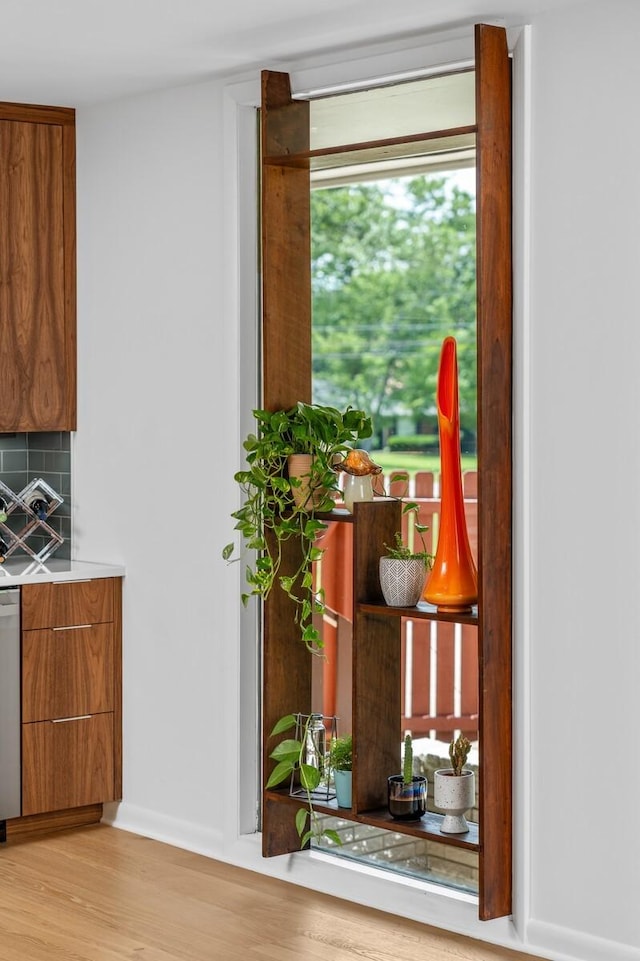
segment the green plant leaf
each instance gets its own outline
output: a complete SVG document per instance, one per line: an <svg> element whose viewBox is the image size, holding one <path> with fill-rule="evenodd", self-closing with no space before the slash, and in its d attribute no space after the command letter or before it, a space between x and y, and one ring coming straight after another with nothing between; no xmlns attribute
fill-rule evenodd
<svg viewBox="0 0 640 961"><path fill-rule="evenodd" d="M234 552L235 546L233 542L228 544L223 548L222 555L223 559L228 560Z"/></svg>
<svg viewBox="0 0 640 961"><path fill-rule="evenodd" d="M297 719L295 715L290 714L282 717L277 721L270 734L270 736L275 736L286 731L287 731L296 726L297 722Z"/></svg>
<svg viewBox="0 0 640 961"><path fill-rule="evenodd" d="M300 838L304 833L309 813L306 808L300 808L296 813L295 820L296 830Z"/></svg>
<svg viewBox="0 0 640 961"><path fill-rule="evenodd" d="M332 841L338 845L342 845L342 840L339 834L335 830L331 829L326 829L322 832L322 836Z"/></svg>
<svg viewBox="0 0 640 961"><path fill-rule="evenodd" d="M302 748L302 745L300 741L292 739L285 739L276 746L269 756L276 760L290 760L293 764L299 759Z"/></svg>
<svg viewBox="0 0 640 961"><path fill-rule="evenodd" d="M308 830L305 834L301 836L301 840L300 847L304 848L309 841L315 836L314 830Z"/></svg>
<svg viewBox="0 0 640 961"><path fill-rule="evenodd" d="M293 770L293 765L287 761L283 761L278 763L267 780L266 787L268 789L281 783L289 777Z"/></svg>
<svg viewBox="0 0 640 961"><path fill-rule="evenodd" d="M306 764L300 764L300 782L303 788L308 791L312 791L316 789L320 783L321 777L320 771L314 766Z"/></svg>

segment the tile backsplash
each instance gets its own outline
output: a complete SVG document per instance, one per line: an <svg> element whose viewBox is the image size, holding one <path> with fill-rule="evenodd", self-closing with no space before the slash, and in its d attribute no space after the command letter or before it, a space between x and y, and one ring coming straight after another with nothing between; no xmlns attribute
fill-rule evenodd
<svg viewBox="0 0 640 961"><path fill-rule="evenodd" d="M64 501L46 522L65 539L55 552L56 557L69 558L71 554L71 434L66 432L32 433L0 434L0 479L16 493L22 490L28 482L35 478L41 478L59 493ZM47 537L35 534L29 538L29 545L37 552L46 543ZM24 523L24 515L12 516L6 524L13 530L19 529ZM21 556L23 552L16 552L16 556Z"/></svg>

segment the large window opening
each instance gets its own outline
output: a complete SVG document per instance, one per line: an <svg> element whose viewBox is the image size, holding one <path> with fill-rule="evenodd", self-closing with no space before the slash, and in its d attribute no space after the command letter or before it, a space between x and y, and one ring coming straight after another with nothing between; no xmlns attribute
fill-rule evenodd
<svg viewBox="0 0 640 961"><path fill-rule="evenodd" d="M419 521L429 527L429 546L436 550L439 505L439 446L435 390L440 349L444 336L455 335L458 344L462 460L469 497L468 519L472 543L477 546L477 401L475 201L475 150L468 137L443 137L425 153L401 157L399 144L386 159L390 144L368 151L368 162L340 164L311 173L312 400L340 408L350 405L366 410L373 418L374 436L365 443L371 458L384 469L376 484L379 493L391 491L419 503ZM434 770L448 766L448 742L462 732L473 742L469 762L478 777L477 627L402 620L402 708L396 725L399 744L407 732L413 737L415 773L426 775L429 785L427 806L432 812ZM327 146L339 136L354 135L379 140L387 134L411 136L426 114L444 128L473 120L473 74L458 74L358 94L311 105L314 142ZM477 852L341 819L339 814L326 822L342 838L339 847L323 837L314 845L337 855L476 893L478 889ZM338 718L339 734L351 733L351 596L337 586L348 582L352 554L351 529L334 523L329 530L328 547L318 575L331 601L322 625L326 658L314 666L314 711ZM467 817L477 831L477 805ZM413 541L412 523L404 533ZM402 473L408 481L391 481Z"/></svg>

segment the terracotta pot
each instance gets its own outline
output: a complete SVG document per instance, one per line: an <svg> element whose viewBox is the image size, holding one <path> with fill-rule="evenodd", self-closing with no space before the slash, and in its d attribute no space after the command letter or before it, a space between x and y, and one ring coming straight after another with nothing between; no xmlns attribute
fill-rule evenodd
<svg viewBox="0 0 640 961"><path fill-rule="evenodd" d="M380 583L384 599L388 606L409 607L415 606L421 598L427 574L427 569L424 560L420 558L398 559L387 557L381 557L379 563L379 569Z"/></svg>
<svg viewBox="0 0 640 961"><path fill-rule="evenodd" d="M293 454L288 456L288 470L289 478L297 478L301 481L300 485L292 486L291 491L292 497L296 506L303 509L307 507L315 508L327 497L327 488L318 485L314 487L311 474L313 455L305 454Z"/></svg>
<svg viewBox="0 0 640 961"><path fill-rule="evenodd" d="M446 814L440 827L441 832L454 834L465 833L470 829L464 816L465 812L474 806L475 800L475 779L474 772L465 769L460 776L456 776L452 769L441 769L434 772L434 805Z"/></svg>

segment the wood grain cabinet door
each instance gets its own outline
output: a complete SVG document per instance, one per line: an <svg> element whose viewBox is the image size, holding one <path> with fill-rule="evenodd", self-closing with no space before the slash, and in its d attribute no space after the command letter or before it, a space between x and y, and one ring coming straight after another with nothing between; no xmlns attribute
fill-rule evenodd
<svg viewBox="0 0 640 961"><path fill-rule="evenodd" d="M113 578L99 578L85 581L56 582L24 585L21 590L21 614L23 631L112 622L115 618L115 584Z"/></svg>
<svg viewBox="0 0 640 961"><path fill-rule="evenodd" d="M113 624L107 623L78 628L56 628L24 632L22 655L22 723L113 711L114 667L114 647Z"/></svg>
<svg viewBox="0 0 640 961"><path fill-rule="evenodd" d="M74 111L0 104L0 360L3 372L0 381L0 431L76 430L75 231L75 176Z"/></svg>
<svg viewBox="0 0 640 961"><path fill-rule="evenodd" d="M112 713L22 724L23 769L22 784L22 815L29 815L83 806L115 799L114 786L114 717Z"/></svg>

